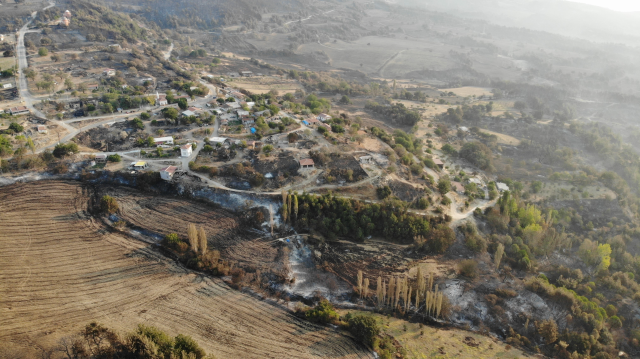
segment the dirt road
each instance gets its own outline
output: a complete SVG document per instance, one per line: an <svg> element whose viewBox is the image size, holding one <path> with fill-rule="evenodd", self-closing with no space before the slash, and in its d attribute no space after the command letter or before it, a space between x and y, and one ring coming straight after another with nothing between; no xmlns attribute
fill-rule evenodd
<svg viewBox="0 0 640 359"><path fill-rule="evenodd" d="M321 327L299 319L279 308L232 289L218 279L208 277L186 269L158 253L154 246L111 231L87 213L89 191L76 182L40 181L31 183L6 186L0 192L0 304L0 342L31 346L38 345L53 346L62 337L75 332L93 319L122 331L132 330L138 323L156 326L172 335L183 333L191 336L217 358L372 358L371 354L348 337L334 330ZM188 220L189 214L174 207L172 215ZM223 216L226 222L232 219L227 216Z"/></svg>

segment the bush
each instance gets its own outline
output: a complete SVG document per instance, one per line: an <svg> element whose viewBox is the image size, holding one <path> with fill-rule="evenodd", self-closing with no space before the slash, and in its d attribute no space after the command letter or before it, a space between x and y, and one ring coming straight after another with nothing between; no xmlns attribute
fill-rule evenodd
<svg viewBox="0 0 640 359"><path fill-rule="evenodd" d="M112 214L118 211L119 207L117 201L113 197L106 195L104 195L101 199L101 209L103 212L108 214Z"/></svg>
<svg viewBox="0 0 640 359"><path fill-rule="evenodd" d="M339 316L332 304L326 299L321 301L312 309L308 310L305 314L306 319L312 322L317 323L323 324L332 323L337 323L339 319Z"/></svg>
<svg viewBox="0 0 640 359"><path fill-rule="evenodd" d="M24 127L19 124L15 122L13 122L9 125L9 129L16 133L22 132L24 129Z"/></svg>
<svg viewBox="0 0 640 359"><path fill-rule="evenodd" d="M478 265L477 261L472 259L467 259L469 260L462 260L462 261L458 263L458 270L460 274L461 275L470 278L475 278L477 275L477 269Z"/></svg>
<svg viewBox="0 0 640 359"><path fill-rule="evenodd" d="M118 154L112 154L114 155L109 155L107 158L108 161L113 162L121 162L121 156Z"/></svg>
<svg viewBox="0 0 640 359"><path fill-rule="evenodd" d="M444 178L440 178L438 182L438 189L440 192L443 195L451 191L451 183L448 179L443 177Z"/></svg>
<svg viewBox="0 0 640 359"><path fill-rule="evenodd" d="M378 198L382 200L388 197L393 193L388 185L384 185L386 186L376 188L376 191Z"/></svg>
<svg viewBox="0 0 640 359"><path fill-rule="evenodd" d="M200 348L198 344L195 340L190 337L185 335L180 334L175 337L174 344L174 352L176 356L180 357L182 352L187 353L191 353L195 354L196 359L200 359L204 358L206 354L204 350Z"/></svg>
<svg viewBox="0 0 640 359"><path fill-rule="evenodd" d="M369 316L360 315L351 316L348 320L348 326L349 330L356 340L366 345L373 347L375 342L376 337L379 335L380 330L374 318Z"/></svg>
<svg viewBox="0 0 640 359"><path fill-rule="evenodd" d="M72 142L71 143L65 144L60 143L55 146L53 153L54 156L59 158L67 156L71 154L76 154L79 150L77 144L76 144Z"/></svg>

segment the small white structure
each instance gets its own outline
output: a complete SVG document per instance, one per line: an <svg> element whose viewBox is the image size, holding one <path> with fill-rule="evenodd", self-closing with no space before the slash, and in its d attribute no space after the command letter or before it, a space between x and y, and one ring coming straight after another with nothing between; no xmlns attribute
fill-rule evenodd
<svg viewBox="0 0 640 359"><path fill-rule="evenodd" d="M301 169L305 169L314 168L314 162L312 159L308 158L306 159L302 159L299 161L300 167Z"/></svg>
<svg viewBox="0 0 640 359"><path fill-rule="evenodd" d="M103 163L107 161L107 155L105 154L99 154L94 156L96 157L94 158L95 162L99 163Z"/></svg>
<svg viewBox="0 0 640 359"><path fill-rule="evenodd" d="M143 170L148 168L148 164L146 162L142 161L138 161L133 165L133 169L136 170Z"/></svg>
<svg viewBox="0 0 640 359"><path fill-rule="evenodd" d="M169 166L160 170L160 175L162 179L167 181L171 181L174 175L178 168L175 166Z"/></svg>
<svg viewBox="0 0 640 359"><path fill-rule="evenodd" d="M195 116L195 112L189 110L185 110L187 111L182 112L182 115L186 117Z"/></svg>
<svg viewBox="0 0 640 359"><path fill-rule="evenodd" d="M468 183L473 183L480 187L484 187L484 185L483 181L478 178L473 177L475 178L470 178L468 181Z"/></svg>
<svg viewBox="0 0 640 359"><path fill-rule="evenodd" d="M2 89L6 89L11 88L14 86L10 83L4 83L6 84L2 84Z"/></svg>
<svg viewBox="0 0 640 359"><path fill-rule="evenodd" d="M237 113L238 117L247 116L251 115L250 114L249 111L241 110L237 110Z"/></svg>
<svg viewBox="0 0 640 359"><path fill-rule="evenodd" d="M181 153L181 157L190 157L192 154L192 144L187 144L180 147Z"/></svg>
<svg viewBox="0 0 640 359"><path fill-rule="evenodd" d="M359 157L359 162L362 164L369 164L374 162L373 157L369 155L365 156L363 156Z"/></svg>
<svg viewBox="0 0 640 359"><path fill-rule="evenodd" d="M38 133L43 134L47 134L48 132L47 127L43 125L38 125L37 127Z"/></svg>
<svg viewBox="0 0 640 359"><path fill-rule="evenodd" d="M508 185L504 183L500 182L496 182L496 188L501 192L508 191L510 190Z"/></svg>
<svg viewBox="0 0 640 359"><path fill-rule="evenodd" d="M244 77L251 77L253 76L253 72L251 71L241 71L240 74Z"/></svg>
<svg viewBox="0 0 640 359"><path fill-rule="evenodd" d="M315 118L320 121L325 122L331 119L331 116L327 114L323 113L321 113Z"/></svg>
<svg viewBox="0 0 640 359"><path fill-rule="evenodd" d="M228 138L220 137L210 137L209 140L210 143L215 145L216 144L220 144L221 146L226 144L230 144L230 142Z"/></svg>
<svg viewBox="0 0 640 359"><path fill-rule="evenodd" d="M157 91L156 93L156 105L160 106L164 106L168 104L168 99L167 101L166 95L159 95Z"/></svg>
<svg viewBox="0 0 640 359"><path fill-rule="evenodd" d="M109 77L115 76L117 70L108 68L103 70L103 75Z"/></svg>
<svg viewBox="0 0 640 359"><path fill-rule="evenodd" d="M169 136L165 137L154 138L154 142L156 145L169 144L173 144L174 142L174 141L173 137Z"/></svg>
<svg viewBox="0 0 640 359"><path fill-rule="evenodd" d="M70 11L68 10L66 10L63 14L64 17L68 19L71 18L72 15Z"/></svg>

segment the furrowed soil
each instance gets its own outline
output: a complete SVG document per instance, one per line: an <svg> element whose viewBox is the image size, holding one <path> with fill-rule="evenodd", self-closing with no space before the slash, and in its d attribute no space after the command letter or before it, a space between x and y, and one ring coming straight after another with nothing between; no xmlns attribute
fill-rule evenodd
<svg viewBox="0 0 640 359"><path fill-rule="evenodd" d="M180 333L192 336L208 352L219 358L370 358L370 353L341 333L300 320L282 309L232 289L219 279L203 275L186 269L160 254L155 246L112 231L87 212L92 192L78 182L41 181L3 187L0 193L0 342L27 347L55 345L60 338L77 332L89 322L95 320L123 332L133 330L138 323L156 326L172 335ZM124 215L144 222L146 215L150 222L158 224L160 232L179 230L181 223L172 224L171 220L211 222L207 228L213 237L222 241L231 240L235 218L227 212L212 210L203 214L202 204L159 200L152 206L140 206L145 200L152 201L152 196L132 195L133 200L123 200ZM162 214L154 216L154 208ZM173 207L171 214L163 211Z"/></svg>

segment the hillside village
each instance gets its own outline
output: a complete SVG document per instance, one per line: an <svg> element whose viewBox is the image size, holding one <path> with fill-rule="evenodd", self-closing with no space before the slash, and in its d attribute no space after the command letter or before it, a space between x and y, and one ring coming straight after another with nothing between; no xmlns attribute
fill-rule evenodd
<svg viewBox="0 0 640 359"><path fill-rule="evenodd" d="M209 4L227 14L211 23L202 5L187 1L182 15L171 18L161 11L169 4L91 3L79 0L45 3L30 0L0 5L0 117L0 250L9 270L1 276L0 294L8 319L0 327L0 353L12 357L69 357L69 348L134 357L147 349L150 357L272 357L286 352L297 358L527 357L608 358L640 356L639 215L640 157L635 68L625 61L640 58L629 47L596 43L496 25L405 5L379 2L280 4L276 13L264 4ZM619 66L605 71L598 55L607 48ZM60 303L58 282L69 286L69 301ZM24 284L37 277L37 289Z"/></svg>

